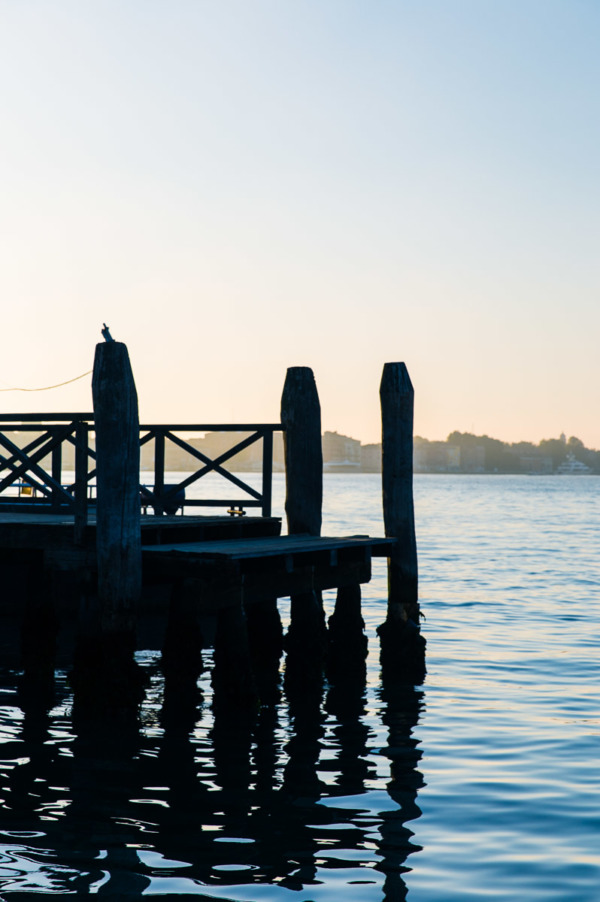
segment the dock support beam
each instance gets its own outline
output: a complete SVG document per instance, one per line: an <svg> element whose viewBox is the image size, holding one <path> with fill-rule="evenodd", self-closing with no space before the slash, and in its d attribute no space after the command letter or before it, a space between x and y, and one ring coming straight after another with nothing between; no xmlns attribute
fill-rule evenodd
<svg viewBox="0 0 600 902"><path fill-rule="evenodd" d="M381 642L381 662L383 672L421 682L425 673L425 641L419 630L420 613L418 598L418 574L413 495L413 437L414 391L405 363L385 363L383 371L380 389L382 421L382 479L384 524L386 536L397 538L388 562L388 608L386 621L378 629Z"/></svg>
<svg viewBox="0 0 600 902"><path fill-rule="evenodd" d="M139 424L137 395L126 344L110 340L96 346L92 384L96 437L97 479L97 540L98 596L87 617L87 637L82 643L76 664L81 679L75 679L75 689L79 683L91 709L135 708L142 697L141 683L133 655L135 647L135 615L141 589L141 557L139 479Z"/></svg>
<svg viewBox="0 0 600 902"><path fill-rule="evenodd" d="M204 669L202 654L203 638L195 609L197 600L194 581L178 577L172 585L166 631L161 659L161 667L164 677L164 700L162 716L165 723L174 720L181 720L193 726L201 696L197 683L199 677Z"/></svg>
<svg viewBox="0 0 600 902"><path fill-rule="evenodd" d="M328 631L329 643L327 661L327 671L330 682L344 682L353 684L364 682L366 674L366 660L368 649L368 640L364 630L364 622L361 610L361 585L357 583L349 586L340 586L337 591L335 609L328 621Z"/></svg>
<svg viewBox="0 0 600 902"><path fill-rule="evenodd" d="M279 700L279 673L280 661L283 650L283 630L276 597L271 597L249 605L245 609L249 646L253 671L261 704L269 704Z"/></svg>
<svg viewBox="0 0 600 902"><path fill-rule="evenodd" d="M235 709L255 712L258 705L258 695L252 668L251 655L248 640L247 622L242 602L241 586L237 603L222 608L218 613L212 679L214 693L213 706L215 710L228 710Z"/></svg>
<svg viewBox="0 0 600 902"><path fill-rule="evenodd" d="M284 448L286 479L286 493L285 508L289 534L320 535L322 516L322 478L323 469L321 435L321 415L319 398L313 372L309 367L291 367L287 371L281 402L281 422L284 429ZM326 648L326 628L320 595L314 591L291 597L291 623L286 639L287 662L286 681L296 669L300 675L310 669L321 668Z"/></svg>
<svg viewBox="0 0 600 902"><path fill-rule="evenodd" d="M21 635L21 651L23 674L20 683L20 697L22 706L32 710L49 709L52 705L54 697L55 663L56 642L58 630L58 620L55 607L56 598L55 594L57 575L45 567L44 556L42 552L27 555L27 563L23 562L24 581L26 588L26 600ZM13 552L13 558L18 560L19 552Z"/></svg>

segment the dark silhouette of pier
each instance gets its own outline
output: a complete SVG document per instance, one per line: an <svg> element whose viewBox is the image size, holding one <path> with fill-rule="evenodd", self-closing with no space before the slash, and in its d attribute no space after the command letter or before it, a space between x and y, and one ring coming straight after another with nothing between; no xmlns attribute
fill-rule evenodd
<svg viewBox="0 0 600 902"><path fill-rule="evenodd" d="M312 371L305 367L289 368L282 395L280 424L139 425L137 395L126 346L111 339L97 345L93 375L94 414L0 415L0 569L4 586L0 615L21 631L23 691L42 697L50 692L59 637L70 634L76 711L80 716L136 712L144 696L144 679L132 656L139 641L161 649L167 696L183 709L193 702L204 649L214 645L213 683L217 707L244 710L276 695L281 655L286 653L285 685L310 690L325 671L349 683L361 677L367 650L360 607L360 585L370 580L372 556L388 557L389 591L387 614L380 630L382 671L419 683L424 674L424 640L420 632L412 485L413 390L404 364L385 364L381 387L383 508L386 537L321 537L322 465L320 404ZM283 431L286 480L287 535L281 535L281 520L271 512L273 433ZM184 440L183 434L211 429L247 434L213 460ZM255 442L262 444L262 485L253 487L227 468L235 455ZM165 479L165 447L169 443L188 453L195 469L175 484ZM219 474L233 490L226 498L188 498L185 490L208 474ZM140 446L154 447L153 485L140 486ZM321 592L334 587L338 592L334 615L325 623ZM291 623L284 638L276 599L291 597ZM190 508L220 505L228 510L222 515L189 515ZM64 463L71 454L75 476L64 482Z"/></svg>

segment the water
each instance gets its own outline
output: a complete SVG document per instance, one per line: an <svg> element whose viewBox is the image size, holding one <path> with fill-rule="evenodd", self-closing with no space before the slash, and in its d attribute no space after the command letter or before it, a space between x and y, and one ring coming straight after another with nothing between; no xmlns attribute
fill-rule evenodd
<svg viewBox="0 0 600 902"><path fill-rule="evenodd" d="M95 743L74 733L70 717L70 694L65 674L59 673L57 701L45 720L19 709L15 673L4 670L0 684L0 898L13 899L32 892L67 894L107 893L119 898L156 895L256 902L409 899L419 902L447 902L482 899L557 902L596 902L600 897L600 793L597 776L600 723L598 575L595 541L600 528L600 480L594 477L420 476L415 479L416 514L428 673L423 687L380 688L375 630L385 615L385 568L380 560L363 595L370 651L366 690L344 699L325 687L321 707L280 705L262 709L257 725L214 721L208 672L200 678L206 701L191 733L161 721L161 679L155 653L139 655L152 678L139 732L131 737L105 736ZM377 475L326 475L323 534L382 533ZM276 476L274 510L282 510L282 480Z"/></svg>

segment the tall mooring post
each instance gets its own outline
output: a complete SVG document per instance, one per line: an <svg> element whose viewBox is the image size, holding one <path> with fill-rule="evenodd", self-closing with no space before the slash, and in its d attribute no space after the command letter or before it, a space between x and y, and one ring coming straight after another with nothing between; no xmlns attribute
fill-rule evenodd
<svg viewBox="0 0 600 902"><path fill-rule="evenodd" d="M388 563L388 607L386 620L378 629L381 642L381 662L383 671L420 682L425 675L425 641L420 632L420 614L418 598L418 572L413 499L413 437L414 391L405 363L385 363L380 388L382 423L382 486L385 535L396 539Z"/></svg>
<svg viewBox="0 0 600 902"><path fill-rule="evenodd" d="M92 386L96 434L98 591L102 631L113 635L133 637L135 625L135 607L139 599L141 584L141 552L139 478L139 424L137 394L126 345L115 341L107 341L96 346Z"/></svg>
<svg viewBox="0 0 600 902"><path fill-rule="evenodd" d="M286 475L286 491L285 508L289 534L299 534L320 535L322 518L323 475L323 465L321 435L321 414L319 398L313 372L309 367L292 367L287 370L281 401L281 423L284 429L284 448Z"/></svg>
<svg viewBox="0 0 600 902"><path fill-rule="evenodd" d="M286 493L285 508L289 534L320 535L322 518L323 470L320 403L313 373L309 367L292 367L287 370L281 401L281 423L284 430L284 449L286 476ZM320 593L313 591L291 597L291 623L286 639L287 660L286 677L293 671L299 674L320 669L324 658L326 643L326 630Z"/></svg>
<svg viewBox="0 0 600 902"><path fill-rule="evenodd" d="M79 697L86 706L103 710L134 707L141 698L141 686L134 660L136 607L141 592L141 550L139 484L139 425L137 395L126 344L111 340L96 345L92 385L96 439L97 500L96 531L98 581L97 596L90 605L80 643L80 653L76 658L75 690L80 687Z"/></svg>

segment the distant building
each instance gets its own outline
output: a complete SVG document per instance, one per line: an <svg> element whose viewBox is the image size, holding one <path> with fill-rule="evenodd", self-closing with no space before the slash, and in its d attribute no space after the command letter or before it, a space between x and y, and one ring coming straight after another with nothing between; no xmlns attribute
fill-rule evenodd
<svg viewBox="0 0 600 902"><path fill-rule="evenodd" d="M381 461L382 447L381 443L361 445L360 451L361 453L361 471L366 472L377 473L381 473Z"/></svg>
<svg viewBox="0 0 600 902"><path fill-rule="evenodd" d="M552 457L547 455L533 454L529 455L521 455L518 459L520 469L522 473L540 475L548 475L552 474L553 468L553 464Z"/></svg>
<svg viewBox="0 0 600 902"><path fill-rule="evenodd" d="M461 456L461 464L460 468L461 472L470 473L485 473L485 449L482 445L471 446L467 445L460 448Z"/></svg>
<svg viewBox="0 0 600 902"><path fill-rule="evenodd" d="M359 440L333 432L326 431L322 438L322 445L324 469L331 471L355 471L361 468L361 444Z"/></svg>
<svg viewBox="0 0 600 902"><path fill-rule="evenodd" d="M247 432L208 432L202 437L188 437L184 432L180 437L193 448L213 460L219 457L251 434ZM182 471L192 471L203 467L203 462L168 439L165 444L165 466L167 470ZM262 467L262 441L258 440L233 457L227 460L224 465L228 469L234 471L259 471ZM141 468L145 470L153 469L154 461L154 442L150 441L141 447Z"/></svg>
<svg viewBox="0 0 600 902"><path fill-rule="evenodd" d="M443 442L421 440L414 443L413 466L415 472L441 473L450 472L459 472L461 461L461 447Z"/></svg>
<svg viewBox="0 0 600 902"><path fill-rule="evenodd" d="M447 445L448 472L457 472L460 470L461 460L461 448L457 445Z"/></svg>

